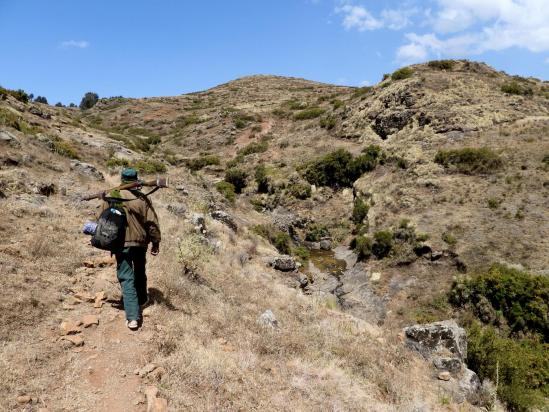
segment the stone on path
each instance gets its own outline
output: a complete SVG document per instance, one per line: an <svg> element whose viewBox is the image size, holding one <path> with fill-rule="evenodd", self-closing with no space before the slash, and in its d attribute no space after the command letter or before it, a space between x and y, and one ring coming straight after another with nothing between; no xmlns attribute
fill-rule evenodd
<svg viewBox="0 0 549 412"><path fill-rule="evenodd" d="M158 367L154 364L150 363L141 368L139 372L139 376L143 377L147 375L156 369Z"/></svg>
<svg viewBox="0 0 549 412"><path fill-rule="evenodd" d="M278 322L275 316L272 311L269 309L259 316L258 323L262 326L267 327L274 328L278 327Z"/></svg>
<svg viewBox="0 0 549 412"><path fill-rule="evenodd" d="M61 338L62 340L70 342L73 346L79 347L84 345L84 339L79 335L69 335Z"/></svg>
<svg viewBox="0 0 549 412"><path fill-rule="evenodd" d="M21 395L16 398L17 403L22 404L26 404L31 402L31 397L28 395Z"/></svg>
<svg viewBox="0 0 549 412"><path fill-rule="evenodd" d="M449 381L451 377L451 376L450 372L446 371L445 371L438 373L438 379L440 380Z"/></svg>
<svg viewBox="0 0 549 412"><path fill-rule="evenodd" d="M98 325L99 323L99 319L97 315L89 314L91 315L85 315L82 319L82 323L85 328L87 328L93 325Z"/></svg>
<svg viewBox="0 0 549 412"><path fill-rule="evenodd" d="M79 327L78 323L77 323L73 321L63 321L60 325L61 334L64 335L70 335L75 334L81 332L81 330Z"/></svg>

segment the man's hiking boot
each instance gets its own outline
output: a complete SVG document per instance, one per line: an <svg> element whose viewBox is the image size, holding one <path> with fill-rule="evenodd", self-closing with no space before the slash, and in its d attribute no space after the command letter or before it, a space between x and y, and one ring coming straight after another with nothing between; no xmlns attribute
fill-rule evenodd
<svg viewBox="0 0 549 412"><path fill-rule="evenodd" d="M138 329L139 325L137 320L127 320L126 323L126 325L129 329L134 330Z"/></svg>

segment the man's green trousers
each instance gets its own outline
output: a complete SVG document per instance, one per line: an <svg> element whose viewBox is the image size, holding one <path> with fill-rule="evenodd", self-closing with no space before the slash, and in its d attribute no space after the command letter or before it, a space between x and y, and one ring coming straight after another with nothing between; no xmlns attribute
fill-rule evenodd
<svg viewBox="0 0 549 412"><path fill-rule="evenodd" d="M129 247L116 254L117 266L117 277L120 283L122 292L125 312L127 320L138 320L140 316L140 305L146 304L147 298L146 258L147 247Z"/></svg>

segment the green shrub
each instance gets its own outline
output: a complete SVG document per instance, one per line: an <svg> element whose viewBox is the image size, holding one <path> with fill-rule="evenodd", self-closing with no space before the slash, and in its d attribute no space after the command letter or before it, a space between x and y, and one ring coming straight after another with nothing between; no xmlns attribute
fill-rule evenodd
<svg viewBox="0 0 549 412"><path fill-rule="evenodd" d="M325 109L320 108L316 107L312 107L312 108L307 109L297 112L294 116L294 120L305 120L317 118L325 113Z"/></svg>
<svg viewBox="0 0 549 412"><path fill-rule="evenodd" d="M233 122L236 128L241 129L245 128L249 123L254 121L258 121L258 118L254 115L249 114L241 112L237 112L233 114Z"/></svg>
<svg viewBox="0 0 549 412"><path fill-rule="evenodd" d="M333 116L328 116L321 118L319 122L321 128L326 128L324 129L330 130L334 128L336 126L337 122L335 117Z"/></svg>
<svg viewBox="0 0 549 412"><path fill-rule="evenodd" d="M289 194L297 199L303 200L309 198L311 194L312 189L310 184L305 182L293 182L288 185L287 188Z"/></svg>
<svg viewBox="0 0 549 412"><path fill-rule="evenodd" d="M291 248L290 244L291 240L289 235L285 232L281 231L272 225L263 224L252 227L252 231L268 240L280 253L287 254L291 254Z"/></svg>
<svg viewBox="0 0 549 412"><path fill-rule="evenodd" d="M500 168L504 164L498 155L488 148L483 147L481 148L466 148L451 150L439 150L435 157L435 162L442 165L446 168L462 173L469 174L484 174L491 173Z"/></svg>
<svg viewBox="0 0 549 412"><path fill-rule="evenodd" d="M210 165L220 165L220 158L216 155L205 155L194 159L190 159L185 162L185 164L190 170L195 171L201 170L203 168Z"/></svg>
<svg viewBox="0 0 549 412"><path fill-rule="evenodd" d="M286 101L285 105L288 109L293 110L302 110L307 108L307 103L302 102L295 100L291 100L287 102Z"/></svg>
<svg viewBox="0 0 549 412"><path fill-rule="evenodd" d="M476 372L481 380L487 378L494 382L499 381L497 393L499 398L513 411L528 411L538 408L542 409L546 404L544 400L549 396L549 345L533 339L513 339L503 335L491 326L483 326L476 320L467 329L468 339L468 346L466 363L469 368Z"/></svg>
<svg viewBox="0 0 549 412"><path fill-rule="evenodd" d="M354 204L351 218L353 222L357 225L358 225L362 224L364 220L367 216L368 215L369 207L360 197L358 197L354 200Z"/></svg>
<svg viewBox="0 0 549 412"><path fill-rule="evenodd" d="M515 81L511 81L511 82L506 83L501 86L501 91L508 94L528 96L532 96L533 92L532 88L526 86L519 83Z"/></svg>
<svg viewBox="0 0 549 412"><path fill-rule="evenodd" d="M487 201L487 206L491 209L497 209L499 206L501 202L499 199L495 198L489 198Z"/></svg>
<svg viewBox="0 0 549 412"><path fill-rule="evenodd" d="M404 68L399 69L392 73L391 78L394 81L402 80L411 77L414 73L413 69L412 69L408 67L404 67Z"/></svg>
<svg viewBox="0 0 549 412"><path fill-rule="evenodd" d="M51 142L53 142L53 148L55 152L63 156L67 157L71 159L80 159L77 151L72 145L69 141L64 140L60 139L55 139Z"/></svg>
<svg viewBox="0 0 549 412"><path fill-rule="evenodd" d="M176 127L179 128L184 128L190 125L202 123L202 122L201 118L196 115L192 114L194 115L185 116L181 116L176 119Z"/></svg>
<svg viewBox="0 0 549 412"><path fill-rule="evenodd" d="M317 242L321 240L322 238L329 237L330 233L325 225L319 224L312 224L308 226L305 236L305 240L313 242Z"/></svg>
<svg viewBox="0 0 549 412"><path fill-rule="evenodd" d="M310 252L307 248L302 246L298 246L298 247L293 248L291 253L299 258L299 259L303 264L307 262L309 260L310 256Z"/></svg>
<svg viewBox="0 0 549 412"><path fill-rule="evenodd" d="M489 316L489 312L498 313L503 316L511 331L515 333L528 333L539 335L545 342L549 342L549 319L547 315L549 311L549 278L544 276L531 274L501 265L493 265L488 272L469 278L460 278L454 282L450 296L450 301L455 305L462 306L470 304L478 316L483 314L479 312L486 312L486 318L494 318ZM486 307L485 301L492 307Z"/></svg>
<svg viewBox="0 0 549 412"><path fill-rule="evenodd" d="M457 244L457 240L455 236L449 232L445 232L441 235L441 239L446 243L451 246L455 246Z"/></svg>
<svg viewBox="0 0 549 412"><path fill-rule="evenodd" d="M353 97L355 98L360 97L366 94L367 94L373 90L373 87L369 86L364 86L366 87L360 87L355 89L352 96Z"/></svg>
<svg viewBox="0 0 549 412"><path fill-rule="evenodd" d="M338 99L333 99L331 102L334 111L344 106L344 102Z"/></svg>
<svg viewBox="0 0 549 412"><path fill-rule="evenodd" d="M127 159L121 158L114 156L112 156L107 160L106 165L107 167L112 168L123 167L127 167L129 166L129 162Z"/></svg>
<svg viewBox="0 0 549 412"><path fill-rule="evenodd" d="M353 239L350 246L357 254L358 260L362 261L370 258L372 254L372 247L373 247L371 239L368 237L363 235L359 235Z"/></svg>
<svg viewBox="0 0 549 412"><path fill-rule="evenodd" d="M164 163L158 160L154 159L146 159L144 160L139 160L131 164L132 166L140 172L145 174L149 174L162 173L166 171L166 167Z"/></svg>
<svg viewBox="0 0 549 412"><path fill-rule="evenodd" d="M436 60L428 62L428 67L439 70L450 70L454 67L455 61L453 60Z"/></svg>
<svg viewBox="0 0 549 412"><path fill-rule="evenodd" d="M388 256L391 251L393 247L393 236L392 232L388 231L379 231L374 234L374 241L372 245L372 253L379 259L381 259Z"/></svg>
<svg viewBox="0 0 549 412"><path fill-rule="evenodd" d="M371 145L363 150L363 154L353 158L349 152L343 149L339 149L320 158L306 165L303 174L306 180L310 183L319 186L344 187L349 187L363 174L374 169L381 159L381 149L377 146Z"/></svg>
<svg viewBox="0 0 549 412"><path fill-rule="evenodd" d="M98 97L97 93L91 92L87 92L82 99L80 105L79 104L80 109L85 110L92 108L98 101L99 99L99 95Z"/></svg>
<svg viewBox="0 0 549 412"><path fill-rule="evenodd" d="M254 176L257 184L257 191L260 193L268 193L270 188L269 178L268 178L266 169L264 165L262 164L261 164L256 167Z"/></svg>
<svg viewBox="0 0 549 412"><path fill-rule="evenodd" d="M17 114L13 111L6 108L0 107L0 125L11 127L17 130L27 134L36 134L38 130L30 125L24 121L22 117Z"/></svg>
<svg viewBox="0 0 549 412"><path fill-rule="evenodd" d="M28 94L23 90L22 89L14 90L7 89L0 86L0 97L3 98L9 95L13 97L19 101L26 103L30 100L29 94Z"/></svg>
<svg viewBox="0 0 549 412"><path fill-rule="evenodd" d="M231 183L234 187L236 193L241 193L242 189L246 187L246 182L247 176L246 172L242 171L241 169L235 168L231 168L226 171L225 176L225 181Z"/></svg>
<svg viewBox="0 0 549 412"><path fill-rule="evenodd" d="M42 96L37 96L34 100L35 102L48 105L48 101L46 97Z"/></svg>
<svg viewBox="0 0 549 412"><path fill-rule="evenodd" d="M228 182L224 181L221 181L216 184L216 188L219 193L220 193L228 200L232 203L234 203L235 199L235 189L234 185Z"/></svg>
<svg viewBox="0 0 549 412"><path fill-rule="evenodd" d="M262 153L268 150L268 143L267 139L262 139L261 141L257 142L253 142L249 144L240 150L239 150L238 154L244 156L245 156L256 153Z"/></svg>

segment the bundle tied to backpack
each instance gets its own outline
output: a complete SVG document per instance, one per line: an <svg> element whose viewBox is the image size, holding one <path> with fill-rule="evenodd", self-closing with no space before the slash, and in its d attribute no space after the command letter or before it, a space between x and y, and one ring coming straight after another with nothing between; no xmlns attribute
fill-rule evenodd
<svg viewBox="0 0 549 412"><path fill-rule="evenodd" d="M100 215L94 232L91 239L91 245L97 248L115 253L124 248L127 220L126 213L123 206L124 199L121 198L120 192L116 190L111 192L111 196L104 199L108 202L108 207Z"/></svg>

